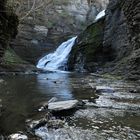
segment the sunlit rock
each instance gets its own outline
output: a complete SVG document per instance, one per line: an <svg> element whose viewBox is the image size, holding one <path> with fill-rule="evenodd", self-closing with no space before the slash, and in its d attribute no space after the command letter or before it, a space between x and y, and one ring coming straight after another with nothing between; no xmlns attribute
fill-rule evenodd
<svg viewBox="0 0 140 140"><path fill-rule="evenodd" d="M28 138L25 134L21 133L14 133L16 134L11 134L8 138L11 140L28 140Z"/></svg>
<svg viewBox="0 0 140 140"><path fill-rule="evenodd" d="M52 111L59 111L72 109L76 107L77 107L78 103L78 100L70 100L66 101L62 101L50 103L48 105L48 109Z"/></svg>

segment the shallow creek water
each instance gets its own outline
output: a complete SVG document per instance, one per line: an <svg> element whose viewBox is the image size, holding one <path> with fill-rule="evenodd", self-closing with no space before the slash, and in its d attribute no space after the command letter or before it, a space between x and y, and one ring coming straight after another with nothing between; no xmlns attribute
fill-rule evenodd
<svg viewBox="0 0 140 140"><path fill-rule="evenodd" d="M0 99L2 99L3 109L2 115L0 118L0 134L4 135L8 135L15 132L20 131L26 131L26 127L25 123L26 119L32 119L39 117L43 114L37 111L43 101L47 101L53 97L57 97L59 101L73 99L84 100L85 104L85 108L80 109L75 112L73 116L71 116L68 122L61 128L48 130L46 126L40 128L36 130L36 134L41 137L45 140L106 140L136 140L140 140L140 87L139 83L125 81L121 80L117 80L113 78L106 78L100 77L90 74L63 73L46 73L48 74L28 75L9 75L0 77L4 82L0 83ZM95 86L97 90L95 93Z"/></svg>

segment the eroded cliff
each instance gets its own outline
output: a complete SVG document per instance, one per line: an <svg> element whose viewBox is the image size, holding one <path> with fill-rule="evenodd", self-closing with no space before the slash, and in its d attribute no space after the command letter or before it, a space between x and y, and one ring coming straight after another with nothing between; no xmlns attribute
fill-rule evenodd
<svg viewBox="0 0 140 140"><path fill-rule="evenodd" d="M50 1L42 0L34 0L22 1L16 0L15 10L18 16L19 16L20 22L18 30L19 32L16 38L12 43L12 45L17 54L18 54L24 59L33 63L36 63L40 57L56 48L58 45L75 34L77 34L83 30L88 24L93 22L98 12L106 8L108 1L109 0L75 0L48 0Z"/></svg>
<svg viewBox="0 0 140 140"><path fill-rule="evenodd" d="M92 63L91 68L87 68L87 63L84 61L82 64L84 69L85 69L89 71L97 71L113 73L125 76L125 77L133 79L139 79L140 71L140 34L139 36L140 28L140 2L136 0L129 1L115 0L110 0L109 4L107 8L104 23L102 26L103 30L102 29L103 33L99 31L98 34L102 33L103 35L102 41L100 43L100 51L97 56L94 52L89 55L88 54L85 58L85 53L78 49L79 45L75 46L75 49L74 47L70 56L70 60L71 64L70 69L72 68L74 69L77 64L83 59L88 59L89 56L90 58L90 63ZM82 50L85 49L91 52L89 47L86 42L82 39L77 41L82 44ZM85 29L86 35L84 32L82 33L83 37L87 38L87 41L91 40L90 36L91 36L89 31ZM98 38L94 36L92 39L90 46L96 51L96 45L94 41ZM79 60L77 55L75 59L79 61L74 61L72 57L75 52L80 53L81 53L81 57ZM94 27L98 25L95 24L100 24L101 20L100 22L98 21L97 23L93 24L87 28L93 29L95 31ZM99 56L101 57L100 61L95 65ZM98 64L103 63L100 65Z"/></svg>

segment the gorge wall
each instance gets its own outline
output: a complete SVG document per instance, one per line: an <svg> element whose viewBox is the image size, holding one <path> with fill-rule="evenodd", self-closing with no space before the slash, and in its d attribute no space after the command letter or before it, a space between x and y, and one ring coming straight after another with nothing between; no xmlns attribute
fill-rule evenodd
<svg viewBox="0 0 140 140"><path fill-rule="evenodd" d="M12 43L12 47L16 52L16 53L26 60L32 62L32 63L36 63L40 57L47 53L48 53L53 50L61 43L75 34L77 34L83 30L86 26L94 21L95 17L99 11L105 9L108 3L108 0L53 0L48 0L50 1L42 0L33 0L23 1L15 0L16 4L15 7L15 11L19 17L20 21L20 23L18 29L18 34L15 40L14 39Z"/></svg>
<svg viewBox="0 0 140 140"><path fill-rule="evenodd" d="M2 63L2 58L5 52L5 51L7 48L12 37L13 38L15 37L17 33L18 19L17 17L7 5L7 1L6 0L2 0L4 1L1 1L0 8L0 63Z"/></svg>
<svg viewBox="0 0 140 140"><path fill-rule="evenodd" d="M109 4L106 11L106 15L104 19L102 19L96 23L95 23L90 26L81 34L83 38L77 40L78 44L74 47L70 56L69 65L70 63L70 70L75 69L76 65L77 65L82 62L81 66L82 64L83 69L85 69L89 71L96 71L110 72L122 75L133 79L137 78L138 80L140 73L140 33L139 35L140 29L140 2L136 0L127 1L123 0L110 0ZM88 51L89 49L90 53L91 47L95 50L94 52L98 51L98 56L94 56L96 55L96 53L91 53L91 54L85 56L85 51L82 50L84 50ZM89 28L95 32L95 27L96 29L96 34L104 34L101 36L92 36L92 38L90 38L91 36L88 28ZM96 39L100 39L100 45L95 44L94 40L98 40ZM101 29L96 25L100 25L101 22L103 22L102 27L102 31L98 30ZM87 39L86 43L83 39L85 35ZM90 44L90 48L87 43L88 42L93 42L91 43ZM87 65L87 60L89 60L88 63L88 68ZM78 54L80 54L80 58L79 56ZM78 45L81 44L80 46ZM81 61L84 60L83 62Z"/></svg>
<svg viewBox="0 0 140 140"><path fill-rule="evenodd" d="M111 0L107 11L105 30L104 41L104 48L111 46L114 50L116 54L116 58L114 61L114 66L112 70L113 72L125 75L130 78L139 79L140 71L140 45L140 33L139 35L140 29L140 2L135 0L130 1L120 0L116 0L118 1ZM110 40L108 44L108 37ZM117 22L113 19L115 18ZM114 22L118 24L115 25ZM111 27L109 30L109 26ZM115 17L116 14L116 18Z"/></svg>

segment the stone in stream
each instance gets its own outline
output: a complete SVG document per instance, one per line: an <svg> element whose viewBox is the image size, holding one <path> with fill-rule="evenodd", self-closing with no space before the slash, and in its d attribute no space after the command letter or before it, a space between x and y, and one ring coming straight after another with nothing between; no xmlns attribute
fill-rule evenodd
<svg viewBox="0 0 140 140"><path fill-rule="evenodd" d="M37 110L40 111L44 111L48 108L48 104L52 102L56 102L58 99L56 97L52 97L49 101L43 103L42 106Z"/></svg>
<svg viewBox="0 0 140 140"><path fill-rule="evenodd" d="M48 120L44 118L43 119L37 120L26 120L26 124L30 131L31 130L38 129L40 127L44 126L47 122Z"/></svg>
<svg viewBox="0 0 140 140"><path fill-rule="evenodd" d="M68 110L73 109L77 107L79 102L78 100L70 100L66 101L62 101L56 102L52 102L48 104L48 109L51 111L55 111L55 112Z"/></svg>
<svg viewBox="0 0 140 140"><path fill-rule="evenodd" d="M13 134L12 134L7 138L10 140L28 140L28 137L24 134L21 132Z"/></svg>
<svg viewBox="0 0 140 140"><path fill-rule="evenodd" d="M96 86L96 92L101 92L112 93L116 92L113 90L115 89L107 86Z"/></svg>

